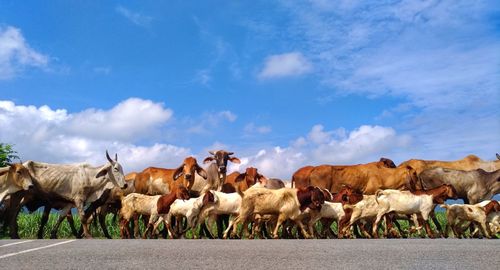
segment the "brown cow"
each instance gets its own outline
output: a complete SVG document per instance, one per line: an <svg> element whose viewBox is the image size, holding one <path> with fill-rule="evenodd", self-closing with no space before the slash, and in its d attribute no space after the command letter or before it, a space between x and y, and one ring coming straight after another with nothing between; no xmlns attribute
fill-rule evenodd
<svg viewBox="0 0 500 270"><path fill-rule="evenodd" d="M379 162L374 162L365 164L346 166L340 166L322 165L317 167L311 172L310 177L311 185L327 189L336 194L344 185L348 185L354 189L359 191L363 194L373 194L379 189L408 189L417 182L417 177L415 171L409 166L393 168L388 168Z"/></svg>
<svg viewBox="0 0 500 270"><path fill-rule="evenodd" d="M222 192L227 193L231 193L235 192L238 187L240 191L244 191L258 182L260 182L266 178L263 175L259 174L257 169L253 167L247 167L245 173L234 172L230 174L226 177L226 181L222 187Z"/></svg>
<svg viewBox="0 0 500 270"><path fill-rule="evenodd" d="M438 167L460 170L468 171L478 169L482 169L488 172L496 171L500 169L500 158L497 153L497 160L493 161L485 161L474 155L469 155L460 160L450 161L426 160L415 159L411 159L400 164L399 167L408 165L415 169L418 175L423 171L427 169Z"/></svg>
<svg viewBox="0 0 500 270"><path fill-rule="evenodd" d="M205 170L199 166L195 158L193 157L187 157L179 167L175 169L168 169L153 167L146 168L146 169L136 175L134 184L135 188L135 192L148 195L159 195L168 193L181 185L185 186L189 190L191 189L194 183L195 176L195 172L205 179L207 178L207 174ZM176 180L182 176L181 181Z"/></svg>
<svg viewBox="0 0 500 270"><path fill-rule="evenodd" d="M339 192L340 188L336 189L332 189L332 168L340 169L342 168L363 166L373 168L375 169L380 168L397 168L392 160L383 157L378 161L365 164L351 165L338 165L334 166L330 165L310 166L303 167L298 170L293 174L291 182L291 186L293 187L295 182L295 187L306 187L310 185L314 185L319 184L319 187L327 189L333 193ZM330 179L328 180L318 180L320 179ZM356 187L353 188L357 189Z"/></svg>

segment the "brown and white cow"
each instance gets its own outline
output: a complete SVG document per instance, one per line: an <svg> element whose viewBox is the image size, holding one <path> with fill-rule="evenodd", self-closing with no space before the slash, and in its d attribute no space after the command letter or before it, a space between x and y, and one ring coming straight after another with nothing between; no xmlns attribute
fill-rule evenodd
<svg viewBox="0 0 500 270"><path fill-rule="evenodd" d="M0 168L0 205L5 198L9 195L22 190L28 190L34 187L33 185L30 173L22 164L8 164L8 166Z"/></svg>

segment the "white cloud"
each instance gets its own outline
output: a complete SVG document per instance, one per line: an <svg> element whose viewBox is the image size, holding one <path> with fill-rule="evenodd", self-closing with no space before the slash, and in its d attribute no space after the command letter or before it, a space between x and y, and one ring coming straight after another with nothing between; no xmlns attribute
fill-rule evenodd
<svg viewBox="0 0 500 270"><path fill-rule="evenodd" d="M152 17L141 14L137 12L134 12L122 6L117 6L115 9L118 13L126 18L136 25L143 27L149 27L153 19Z"/></svg>
<svg viewBox="0 0 500 270"><path fill-rule="evenodd" d="M130 98L118 104L110 110L90 109L81 112L71 113L64 109L54 110L47 106L38 107L17 105L10 101L0 101L0 136L3 142L15 144L15 148L23 159L65 163L72 162L88 162L92 164L102 163L105 159L104 153L107 148L111 152L118 152L119 156L127 170L138 170L150 165L176 166L179 160L189 154L189 149L166 144L155 144L151 146L140 146L133 143L153 133L171 118L172 113L170 109L164 108L163 104L135 98Z"/></svg>
<svg viewBox="0 0 500 270"><path fill-rule="evenodd" d="M11 26L3 27L0 24L0 80L10 79L14 77L23 70L28 67L42 68L42 69L47 67L49 61L49 57L32 49L23 36L20 29Z"/></svg>
<svg viewBox="0 0 500 270"><path fill-rule="evenodd" d="M113 139L122 140L134 140L150 134L153 130L163 124L170 119L173 113L172 109L164 108L163 104L137 98L129 98L109 110L89 109L70 116L70 120L66 127L70 131L75 134L79 134L93 138Z"/></svg>
<svg viewBox="0 0 500 270"><path fill-rule="evenodd" d="M292 52L288 53L269 56L265 61L264 66L262 70L259 74L259 78L264 79L285 77L290 76L296 76L304 74L310 72L312 69L312 64L299 52Z"/></svg>

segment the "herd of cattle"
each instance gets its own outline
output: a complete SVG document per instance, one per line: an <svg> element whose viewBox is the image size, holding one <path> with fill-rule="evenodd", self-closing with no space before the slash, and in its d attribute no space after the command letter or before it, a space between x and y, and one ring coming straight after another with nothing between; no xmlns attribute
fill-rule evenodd
<svg viewBox="0 0 500 270"><path fill-rule="evenodd" d="M339 166L335 165L307 166L299 169L292 176L290 187L283 180L262 176L256 168L248 167L244 173L234 172L227 175L228 162L241 163L232 153L221 150L212 152L203 162L209 166L203 169L194 157L187 157L178 168L172 169L150 167L140 172L125 175L116 155L113 160L106 151L107 164L97 167L84 164L63 165L29 161L0 168L0 224L3 230L8 230L12 238L18 238L17 216L23 207L32 212L45 207L37 237L41 238L51 210L59 210L59 217L51 232L51 237L56 239L59 226L66 218L75 236L91 238L89 226L93 219L99 222L105 236L111 238L104 223L107 214L113 213L119 217L121 238L157 237L159 226L163 224L162 236L173 238L185 237L187 230L198 231L192 236L212 238L215 223L218 238L256 237L265 238L380 237L380 231L386 237L404 237L416 231L429 237L448 237L451 233L456 237L467 235L491 238L500 232L500 204L491 198L500 192L500 155L493 161L484 161L473 155L454 161L409 160L397 166L390 159L382 158L378 161L365 164ZM446 209L447 226L443 229L433 213L437 204ZM75 228L72 211L76 207L82 226L79 231ZM448 199L463 199L464 204L443 204ZM400 220L409 220L409 230L402 230ZM145 229L141 236L139 223L142 218ZM332 228L334 221L337 225L336 233ZM431 229L431 219L436 229Z"/></svg>

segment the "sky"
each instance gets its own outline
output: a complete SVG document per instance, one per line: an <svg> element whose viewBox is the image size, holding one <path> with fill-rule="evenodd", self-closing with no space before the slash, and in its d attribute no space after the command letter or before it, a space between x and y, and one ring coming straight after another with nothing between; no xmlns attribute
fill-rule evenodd
<svg viewBox="0 0 500 270"><path fill-rule="evenodd" d="M242 160L229 169L242 171L252 165L266 176L290 179L293 172L304 165L366 163L386 156L399 163L411 158L454 160L473 153L486 160L493 160L500 149L500 6L493 1L329 1L323 0L291 1L13 1L0 1L0 142L13 144L22 159L58 163L88 162L97 166L105 161L105 151L116 153L126 172L139 171L150 166L174 168L186 157L192 155L201 163L210 150L226 149Z"/></svg>

